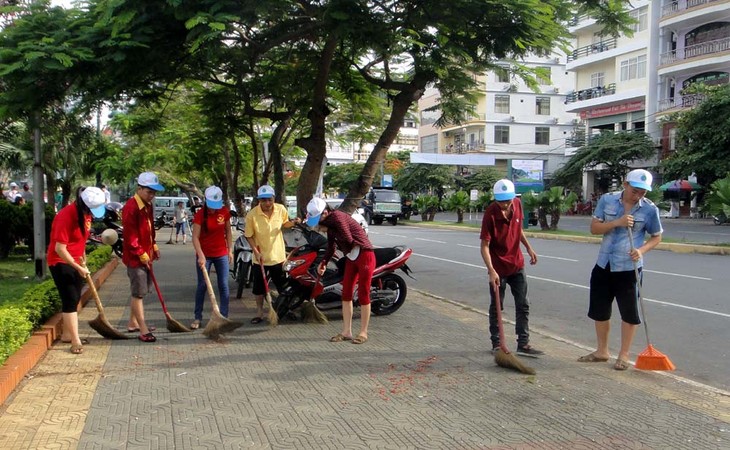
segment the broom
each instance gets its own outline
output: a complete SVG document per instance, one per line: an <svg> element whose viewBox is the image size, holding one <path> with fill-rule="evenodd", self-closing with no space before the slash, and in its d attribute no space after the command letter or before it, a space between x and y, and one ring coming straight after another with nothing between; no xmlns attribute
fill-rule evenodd
<svg viewBox="0 0 730 450"><path fill-rule="evenodd" d="M317 323L324 324L328 323L328 319L321 310L316 307L315 298L322 291L317 289L322 287L320 283L321 279L321 275L318 273L310 298L304 301L302 305L302 318L303 322L308 323L319 322Z"/></svg>
<svg viewBox="0 0 730 450"><path fill-rule="evenodd" d="M510 352L506 346L504 331L502 320L501 303L499 289L493 287L495 294L496 311L499 333L500 342L499 347L495 353L495 361L498 366L511 369L514 369L522 373L533 375L537 372L532 368L523 364L515 355Z"/></svg>
<svg viewBox="0 0 730 450"><path fill-rule="evenodd" d="M212 306L212 312L211 317L202 333L212 339L217 340L221 335L235 330L244 324L241 322L234 322L223 316L220 312L215 295L207 270L203 267L202 271L206 283L208 295Z"/></svg>
<svg viewBox="0 0 730 450"><path fill-rule="evenodd" d="M172 241L173 233L174 229L175 231L175 224L173 223L171 230L169 240L165 243L168 244L174 244L173 239Z"/></svg>
<svg viewBox="0 0 730 450"><path fill-rule="evenodd" d="M276 327L278 324L279 318L277 313L273 306L271 295L267 278L262 258L260 261L260 267L262 275L265 291L265 302L268 309L268 322L271 327Z"/></svg>
<svg viewBox="0 0 730 450"><path fill-rule="evenodd" d="M109 339L117 340L128 339L128 336L118 331L110 324L106 318L102 304L90 273L86 273L86 278L87 284L92 293L98 312L98 316L94 319L88 322L91 328L98 332L102 336Z"/></svg>
<svg viewBox="0 0 730 450"><path fill-rule="evenodd" d="M636 282L636 289L644 325L647 344L647 348L639 353L635 364L635 368L642 370L670 371L675 370L675 366L667 356L655 349L652 345L650 340L643 298L641 291L639 275L637 263L632 259ZM628 227L628 233L632 252L634 247L632 227Z"/></svg>
<svg viewBox="0 0 730 450"><path fill-rule="evenodd" d="M193 331L181 323L172 318L168 311L160 290L152 269L152 265L150 263L149 270L150 276L153 282L155 288L164 313L166 317L166 323L168 331L173 332L191 332Z"/></svg>

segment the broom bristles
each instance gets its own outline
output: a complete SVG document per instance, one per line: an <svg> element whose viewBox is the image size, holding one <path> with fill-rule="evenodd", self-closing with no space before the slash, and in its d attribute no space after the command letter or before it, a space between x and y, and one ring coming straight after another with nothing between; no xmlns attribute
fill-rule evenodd
<svg viewBox="0 0 730 450"><path fill-rule="evenodd" d="M177 332L191 332L193 331L181 323L171 317L168 312L166 315L166 326L169 331L174 333Z"/></svg>
<svg viewBox="0 0 730 450"><path fill-rule="evenodd" d="M235 322L214 313L203 331L204 335L214 340L218 340L221 334L225 334L233 331L244 325L242 322Z"/></svg>
<svg viewBox="0 0 730 450"><path fill-rule="evenodd" d="M312 323L316 322L322 324L328 323L328 319L321 310L318 309L312 300L306 300L302 306L302 318L305 323Z"/></svg>
<svg viewBox="0 0 730 450"><path fill-rule="evenodd" d="M667 356L657 350L650 344L649 344L647 348L638 355L635 365L635 368L642 370L669 371L673 371L677 368L675 366Z"/></svg>
<svg viewBox="0 0 730 450"><path fill-rule="evenodd" d="M129 336L122 333L117 330L112 326L108 322L102 315L98 315L96 318L88 322L91 328L93 329L102 336L109 339L118 340L129 339Z"/></svg>
<svg viewBox="0 0 730 450"><path fill-rule="evenodd" d="M278 315L276 311L273 306L273 302L272 301L270 292L267 292L265 297L268 310L268 322L271 327L275 327L278 325L279 319Z"/></svg>
<svg viewBox="0 0 730 450"><path fill-rule="evenodd" d="M502 349L498 349L495 353L495 361L498 366L506 368L513 369L525 374L534 375L536 374L536 370L531 367L524 365L514 354L506 352Z"/></svg>

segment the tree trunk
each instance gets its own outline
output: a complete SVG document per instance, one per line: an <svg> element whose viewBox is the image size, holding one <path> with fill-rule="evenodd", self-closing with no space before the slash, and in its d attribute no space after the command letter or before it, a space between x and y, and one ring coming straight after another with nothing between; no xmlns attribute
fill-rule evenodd
<svg viewBox="0 0 730 450"><path fill-rule="evenodd" d="M461 209L457 209L457 223L463 223L464 217L464 211Z"/></svg>
<svg viewBox="0 0 730 450"><path fill-rule="evenodd" d="M557 230L558 228L558 223L560 219L560 211L558 210L553 210L551 213L550 229L553 230Z"/></svg>
<svg viewBox="0 0 730 450"><path fill-rule="evenodd" d="M275 186L275 201L282 204L285 204L285 186L283 166L281 152L281 146L285 132L289 127L290 119L286 119L278 122L269 142L269 152L273 170Z"/></svg>
<svg viewBox="0 0 730 450"><path fill-rule="evenodd" d="M542 231L543 230L544 231L549 229L549 227L547 219L547 212L545 207L540 206L539 208L538 206L538 220Z"/></svg>

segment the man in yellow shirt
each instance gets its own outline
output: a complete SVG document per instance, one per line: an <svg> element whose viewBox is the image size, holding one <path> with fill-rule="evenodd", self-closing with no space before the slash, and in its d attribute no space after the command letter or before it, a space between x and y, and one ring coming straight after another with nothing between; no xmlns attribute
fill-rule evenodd
<svg viewBox="0 0 730 450"><path fill-rule="evenodd" d="M281 288L285 280L282 265L286 258L285 245L282 232L282 228L290 228L301 221L298 217L291 221L288 218L287 208L283 205L274 203L274 189L268 185L262 185L257 191L258 205L247 214L244 235L253 249L253 264L263 264L267 276L271 278L277 288ZM263 305L265 292L264 279L261 270L254 270L253 289L257 306L257 316L252 319L250 323L257 324L262 322L264 316Z"/></svg>

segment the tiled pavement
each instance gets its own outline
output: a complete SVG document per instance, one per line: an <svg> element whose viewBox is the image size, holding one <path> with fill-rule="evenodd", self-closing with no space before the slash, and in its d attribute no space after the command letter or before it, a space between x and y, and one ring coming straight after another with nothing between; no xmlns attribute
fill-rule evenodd
<svg viewBox="0 0 730 450"><path fill-rule="evenodd" d="M612 370L610 364L581 364L574 361L585 349L533 333L533 342L549 354L543 358L522 360L538 370L534 377L497 367L489 351L485 314L412 290L404 307L391 316L373 317L369 341L363 345L328 342L328 337L340 331L337 313L327 325L283 323L276 328L247 324L253 313L250 292L244 302L232 300L231 317L246 320L246 325L221 342L210 341L200 333L169 333L154 293L145 301L149 321L157 325L157 344L104 340L85 324L97 314L88 306L81 315L83 332L92 340L81 357L69 354L67 344L57 344L0 410L0 449L76 448L87 449L142 449L255 448L288 449L353 448L414 449L557 448L704 449L730 449L730 397L727 393L658 373ZM173 317L186 324L191 320L195 282L191 245L163 246L163 257L155 270ZM121 264L100 290L109 321L122 329L126 325L128 289L125 269Z"/></svg>

